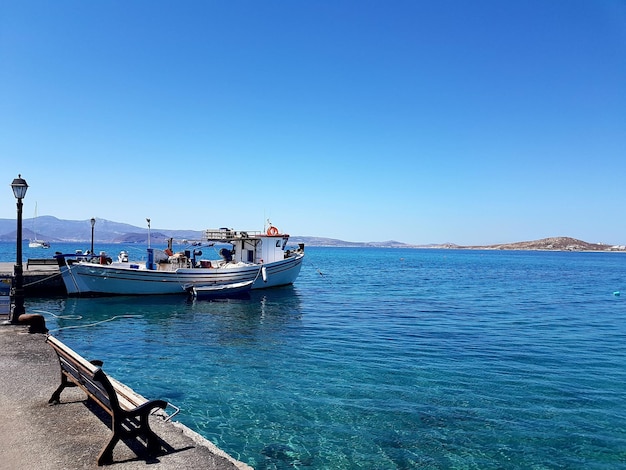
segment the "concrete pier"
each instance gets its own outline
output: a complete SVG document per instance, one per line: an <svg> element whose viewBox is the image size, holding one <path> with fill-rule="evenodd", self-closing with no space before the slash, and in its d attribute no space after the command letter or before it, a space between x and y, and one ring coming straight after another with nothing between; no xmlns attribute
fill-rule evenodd
<svg viewBox="0 0 626 470"><path fill-rule="evenodd" d="M25 296L32 296L36 297L43 296L66 295L67 293L63 282L60 275L59 266L52 264L47 265L29 264L27 259L23 264L24 292ZM0 262L0 279L12 279L14 270L15 263L4 262Z"/></svg>

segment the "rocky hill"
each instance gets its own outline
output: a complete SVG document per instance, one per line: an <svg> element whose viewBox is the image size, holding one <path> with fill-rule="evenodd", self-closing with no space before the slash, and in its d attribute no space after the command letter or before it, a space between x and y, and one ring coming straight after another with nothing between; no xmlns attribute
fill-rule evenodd
<svg viewBox="0 0 626 470"><path fill-rule="evenodd" d="M510 250L532 250L555 251L626 251L626 247L622 246L609 245L600 243L591 243L569 237L551 237L532 241L528 241L505 244L500 244L485 246L456 246L456 248L473 249Z"/></svg>

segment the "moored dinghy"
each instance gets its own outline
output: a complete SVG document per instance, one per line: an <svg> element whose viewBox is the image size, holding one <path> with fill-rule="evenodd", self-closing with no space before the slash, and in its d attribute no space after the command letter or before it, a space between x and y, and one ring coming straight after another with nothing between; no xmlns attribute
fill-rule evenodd
<svg viewBox="0 0 626 470"><path fill-rule="evenodd" d="M252 287L253 281L245 281L236 283L219 285L197 286L191 287L191 291L194 297L198 299L212 299L223 298L240 297L248 294Z"/></svg>

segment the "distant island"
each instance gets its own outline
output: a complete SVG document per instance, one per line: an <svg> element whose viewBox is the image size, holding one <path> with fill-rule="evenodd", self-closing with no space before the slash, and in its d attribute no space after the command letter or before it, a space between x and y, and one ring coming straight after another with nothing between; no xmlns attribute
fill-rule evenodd
<svg viewBox="0 0 626 470"><path fill-rule="evenodd" d="M479 246L465 246L452 243L415 245L393 240L384 241L354 242L321 237L292 235L290 241L294 243L303 243L308 246L329 247L413 248L492 250L528 250L551 251L626 251L626 246L587 242L569 237L554 237L531 241ZM43 239L51 243L86 242L91 241L91 225L90 220L77 221L73 220L64 220L51 216L39 216L37 220L37 238ZM149 229L97 218L94 230L94 241L100 243L117 243L121 244L146 243ZM150 235L151 242L156 245L165 244L170 237L176 240L200 240L204 231L152 229ZM0 219L0 242L14 242L16 235L15 219ZM35 233L29 228L33 226L33 219L24 219L23 224L23 240L35 238Z"/></svg>
<svg viewBox="0 0 626 470"><path fill-rule="evenodd" d="M452 244L440 245L441 248L460 249L502 250L528 250L551 251L626 251L626 246L622 245L611 245L599 243L591 243L569 237L550 237L532 241L527 241L512 243L481 246L460 246Z"/></svg>

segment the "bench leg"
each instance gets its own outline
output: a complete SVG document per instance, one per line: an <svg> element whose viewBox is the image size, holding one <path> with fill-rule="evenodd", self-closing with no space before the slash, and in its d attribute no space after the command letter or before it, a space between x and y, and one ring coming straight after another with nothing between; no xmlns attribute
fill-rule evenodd
<svg viewBox="0 0 626 470"><path fill-rule="evenodd" d="M61 384L55 391L52 395L48 402L48 403L52 405L61 403L60 402L60 395L65 386L64 384Z"/></svg>
<svg viewBox="0 0 626 470"><path fill-rule="evenodd" d="M113 451L116 445L121 439L120 437L123 431L114 429L113 434L107 444L102 449L98 457L97 464L99 466L113 463ZM161 449L160 441L157 435L149 427L142 425L143 432L139 432L136 434L143 434L146 440L146 449L148 457L153 457L157 456ZM136 439L137 436L132 432Z"/></svg>
<svg viewBox="0 0 626 470"><path fill-rule="evenodd" d="M59 386L52 395L48 402L50 404L59 404L60 402L60 395L63 390L67 387L71 387L75 386L75 384L67 380L66 376L62 374L61 379L61 383Z"/></svg>
<svg viewBox="0 0 626 470"><path fill-rule="evenodd" d="M113 463L113 450L116 444L119 442L120 438L115 432L107 444L103 448L98 456L97 465L100 466L107 464Z"/></svg>
<svg viewBox="0 0 626 470"><path fill-rule="evenodd" d="M143 414L140 419L140 425L144 435L146 439L146 444L148 456L153 457L157 455L161 449L160 441L158 437L151 429L148 422L149 416L148 414Z"/></svg>

